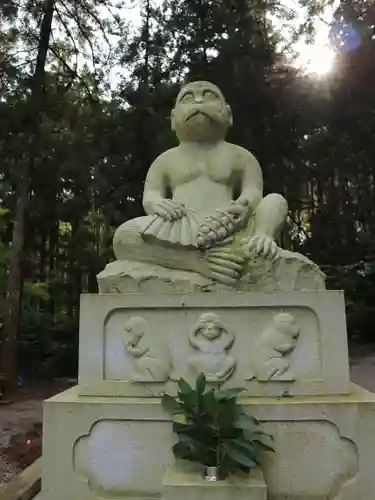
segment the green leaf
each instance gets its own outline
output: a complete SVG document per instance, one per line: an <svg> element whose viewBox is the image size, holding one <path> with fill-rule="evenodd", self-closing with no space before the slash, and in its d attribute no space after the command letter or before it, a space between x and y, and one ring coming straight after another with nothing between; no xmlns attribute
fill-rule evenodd
<svg viewBox="0 0 375 500"><path fill-rule="evenodd" d="M197 410L198 404L198 400L197 393L193 389L185 380L181 378L178 385L179 389L178 394L178 398L182 401L184 409L187 413L191 414L195 414Z"/></svg>
<svg viewBox="0 0 375 500"><path fill-rule="evenodd" d="M254 440L256 440L257 437L266 437L272 441L274 440L274 436L262 430L256 430L249 433L249 439Z"/></svg>
<svg viewBox="0 0 375 500"><path fill-rule="evenodd" d="M219 408L218 412L217 421L220 427L227 429L233 427L235 428L234 424L237 419L238 412L237 407L235 400L226 400L220 402L218 408Z"/></svg>
<svg viewBox="0 0 375 500"><path fill-rule="evenodd" d="M194 392L191 386L182 378L181 378L178 383L178 388L180 392L184 394L188 394Z"/></svg>
<svg viewBox="0 0 375 500"><path fill-rule="evenodd" d="M253 441L253 446L259 448L257 449L261 449L265 451L275 452L275 450L272 446L268 445L261 441L257 439Z"/></svg>
<svg viewBox="0 0 375 500"><path fill-rule="evenodd" d="M173 423L173 432L178 435L188 432L194 429L194 425L190 423L186 424L182 424L174 422Z"/></svg>
<svg viewBox="0 0 375 500"><path fill-rule="evenodd" d="M198 407L197 403L196 394L194 393L186 394L180 394L179 392L179 398L181 401L181 405L183 409L184 412L188 415L192 416L196 415Z"/></svg>
<svg viewBox="0 0 375 500"><path fill-rule="evenodd" d="M244 429L249 429L253 427L255 427L259 425L259 421L255 418L248 414L242 413L237 416L237 417L233 425L237 428Z"/></svg>
<svg viewBox="0 0 375 500"><path fill-rule="evenodd" d="M198 377L196 381L196 390L197 394L201 394L200 395L204 393L206 386L206 377L202 372Z"/></svg>
<svg viewBox="0 0 375 500"><path fill-rule="evenodd" d="M246 390L247 389L241 388L231 388L229 389L216 391L215 396L218 401L224 401L234 399L236 399L238 395L242 392Z"/></svg>
<svg viewBox="0 0 375 500"><path fill-rule="evenodd" d="M188 446L184 443L180 441L179 440L172 448L172 450L174 454L177 458L188 458L190 454L190 450Z"/></svg>
<svg viewBox="0 0 375 500"><path fill-rule="evenodd" d="M191 387L185 380L181 378L178 385L178 394L177 399L166 394L162 398L163 407L172 415L173 431L179 436L179 442L174 446L173 451L177 457L199 462L205 465L215 465L219 461L220 467L223 465L227 471L247 471L258 464L257 455L265 450L271 451L271 447L262 443L261 439L265 434L260 430L258 420L243 411L242 407L237 404L236 397L243 389L237 388L220 391L213 389L207 389L206 379L203 373L197 377L195 386ZM246 428L255 439L247 440L243 435Z"/></svg>
<svg viewBox="0 0 375 500"><path fill-rule="evenodd" d="M256 453L257 451L255 446L250 442L243 438L238 438L233 440L228 440L224 443L229 445L232 449L236 449L241 452L244 453L259 466L259 462L257 458Z"/></svg>
<svg viewBox="0 0 375 500"><path fill-rule="evenodd" d="M199 441L187 435L180 435L179 438L181 442L182 442L191 448L193 448L196 450L198 450L202 448L202 443Z"/></svg>
<svg viewBox="0 0 375 500"><path fill-rule="evenodd" d="M256 462L252 459L248 457L246 453L238 449L238 448L225 443L225 450L227 454L231 459L235 461L240 465L248 468L252 468L257 466Z"/></svg>
<svg viewBox="0 0 375 500"><path fill-rule="evenodd" d="M202 395L203 406L203 410L206 411L213 420L216 421L217 416L218 412L218 403L215 397L214 390L213 392L212 390Z"/></svg>
<svg viewBox="0 0 375 500"><path fill-rule="evenodd" d="M173 415L172 420L174 423L182 425L188 425L189 423L186 415L182 413L177 414Z"/></svg>
<svg viewBox="0 0 375 500"><path fill-rule="evenodd" d="M191 437L187 435L180 435L180 452L183 452L185 456L184 457L194 461L202 463L204 465L216 465L216 449L211 446L205 444L198 440ZM183 458L181 455L179 457Z"/></svg>
<svg viewBox="0 0 375 500"><path fill-rule="evenodd" d="M248 451L249 453L253 454L256 452L255 451L252 445L252 442L246 440L246 439L242 437L240 438L239 438L227 440L227 442L229 445L233 445L235 447L239 447L244 449Z"/></svg>
<svg viewBox="0 0 375 500"><path fill-rule="evenodd" d="M210 424L206 424L206 428L210 430L213 435L217 435L220 430L220 428L217 423L208 423Z"/></svg>
<svg viewBox="0 0 375 500"><path fill-rule="evenodd" d="M174 414L181 412L181 406L177 400L173 397L168 394L164 394L161 401L163 409L169 413Z"/></svg>

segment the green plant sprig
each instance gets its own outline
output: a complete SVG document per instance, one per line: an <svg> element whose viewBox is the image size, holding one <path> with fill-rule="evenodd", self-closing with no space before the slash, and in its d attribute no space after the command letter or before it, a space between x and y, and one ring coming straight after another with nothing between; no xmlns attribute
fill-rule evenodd
<svg viewBox="0 0 375 500"><path fill-rule="evenodd" d="M205 466L213 466L218 467L222 478L237 471L247 472L251 469L260 465L259 458L261 453L274 451L273 447L263 442L264 436L272 440L272 436L263 431L258 420L250 414L244 412L241 406L237 402L237 398L244 389L240 388L234 388L223 390L208 388L205 375L201 373L197 378L195 388L191 387L182 377L178 384L177 396L173 397L165 393L162 398L162 406L172 416L173 428L179 439L173 447L173 452L176 457L203 464Z"/></svg>

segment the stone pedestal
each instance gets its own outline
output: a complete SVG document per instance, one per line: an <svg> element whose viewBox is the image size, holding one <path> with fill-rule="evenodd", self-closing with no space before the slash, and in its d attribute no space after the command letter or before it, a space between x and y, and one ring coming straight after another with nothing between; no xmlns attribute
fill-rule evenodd
<svg viewBox="0 0 375 500"><path fill-rule="evenodd" d="M250 500L371 500L375 485L373 466L375 445L375 396L350 384L343 294L334 291L234 292L218 290L211 292L157 294L151 293L84 295L81 300L79 386L46 401L44 413L42 500L96 500L155 499L164 496L165 500L193 499L212 494L217 498L239 500L245 495ZM275 453L262 457L262 468L267 489L267 497L262 481L244 483L238 491L229 482L210 487L169 467L174 461L171 450L175 441L169 416L161 408L160 397L164 391L174 394L179 376L193 381L199 371L205 371L214 386L232 387L241 386L246 389L241 404L263 423L266 431L274 435ZM215 328L215 335L207 335L208 322Z"/></svg>
<svg viewBox="0 0 375 500"><path fill-rule="evenodd" d="M163 493L163 481L167 468L173 461L171 448L175 440L168 415L163 412L158 398L140 398L81 396L77 387L51 398L45 405L44 422L42 500L122 500L137 498L145 500L160 498ZM375 487L374 463L375 437L375 396L356 386L350 386L350 395L338 396L298 396L290 398L260 397L243 398L242 402L251 414L260 419L267 431L274 434L275 453L265 456L262 465L268 490L268 500L372 500Z"/></svg>
<svg viewBox="0 0 375 500"><path fill-rule="evenodd" d="M82 296L80 315L79 386L46 402L44 420L42 500L123 500L127 499L204 500L215 496L215 500L304 500L372 500L375 489L375 396L350 384L343 294L325 290L325 275L306 256L280 249L275 243L289 212L287 202L279 193L263 194L262 170L253 155L245 149L223 141L233 117L219 88L207 82L191 82L180 91L172 115L172 126L181 144L160 155L151 166L145 181L143 200L146 216L124 222L114 233L113 248L117 261L111 263L98 275L99 295ZM243 407L261 421L266 430L274 436L275 453L260 458L264 476L237 483L204 484L195 474L173 467L172 445L175 441L170 418L162 409L160 397L165 391L175 395L180 377L192 382L203 372L212 387L244 387Z"/></svg>
<svg viewBox="0 0 375 500"><path fill-rule="evenodd" d="M225 480L214 482L209 482L204 479L202 473L202 469L199 465L183 461L177 461L168 467L163 479L163 491L162 496L163 500L227 500L234 498L237 500L267 500L267 487L264 478L263 472L259 469L255 469L250 472L249 476L231 476Z"/></svg>

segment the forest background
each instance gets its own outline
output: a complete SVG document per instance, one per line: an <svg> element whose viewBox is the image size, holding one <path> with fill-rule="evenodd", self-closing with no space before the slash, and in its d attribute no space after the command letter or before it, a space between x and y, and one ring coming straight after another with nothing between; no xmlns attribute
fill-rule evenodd
<svg viewBox="0 0 375 500"><path fill-rule="evenodd" d="M266 192L281 192L289 201L289 220L282 237L284 247L305 253L326 271L329 288L345 290L349 339L354 344L374 341L375 321L375 10L373 1L273 0L174 0L113 3L105 0L1 0L0 5L0 275L1 346L0 365L8 387L15 387L20 375L24 378L45 378L77 375L79 294L97 291L96 276L112 258L111 239L118 224L142 214L141 195L146 171L159 153L175 144L168 116L181 83L195 78L211 80L220 87L233 109L234 125L228 138L253 152L263 167ZM331 8L330 41L336 56L330 73L318 77L299 67L296 49L301 38L314 45L317 23L321 21ZM139 14L134 25L134 8Z"/></svg>

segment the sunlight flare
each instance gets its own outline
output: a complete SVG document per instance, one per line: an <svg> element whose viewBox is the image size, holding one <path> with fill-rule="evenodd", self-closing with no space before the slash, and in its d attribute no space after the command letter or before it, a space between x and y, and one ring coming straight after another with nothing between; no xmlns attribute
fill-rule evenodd
<svg viewBox="0 0 375 500"><path fill-rule="evenodd" d="M330 46L326 45L322 46L316 45L306 45L298 48L298 56L296 60L295 65L306 73L319 76L324 76L331 72L333 68L335 57L335 52Z"/></svg>

